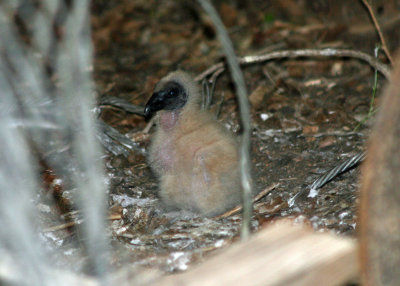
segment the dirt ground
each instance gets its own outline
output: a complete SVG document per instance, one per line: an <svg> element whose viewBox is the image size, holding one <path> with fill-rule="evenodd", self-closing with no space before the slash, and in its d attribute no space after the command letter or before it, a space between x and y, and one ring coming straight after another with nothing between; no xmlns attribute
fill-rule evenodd
<svg viewBox="0 0 400 286"><path fill-rule="evenodd" d="M374 68L359 60L346 58L301 58L277 60L254 64L243 68L251 105L252 124L251 151L255 192L259 192L278 183L275 188L255 204L252 225L254 232L281 218L290 218L294 222L312 226L316 231L333 232L340 235L355 236L357 231L357 214L359 169L355 168L328 183L314 196L309 195L309 185L320 175L344 160L364 150L373 119L360 124L369 112L374 80ZM125 99L136 105L144 106L158 80L171 71L178 69L186 70L195 76L224 59L210 19L194 1L100 1L93 2L91 21L95 53L94 62L94 77L98 96L109 95ZM204 219L180 212L176 213L165 212L157 197L157 183L142 154L133 151L128 157L107 154L105 164L108 177L111 220L110 234L113 244L113 265L118 266L128 262L169 272L186 270L194 262L198 262L211 252L238 240L241 221L240 213L221 219ZM379 39L367 11L360 1L260 1L214 1L232 40L239 56L258 55L273 51L312 48L346 48L363 51L372 55ZM228 72L224 72L218 79L211 108L214 113L220 110L218 119L229 129L239 135L241 130L235 91ZM143 118L114 108L104 108L101 115L103 120L136 142L144 151L148 147L153 129L148 134L143 131L147 124ZM399 1L374 1L373 7L393 55L398 45ZM387 80L379 74L374 108L379 107L380 93ZM300 191L304 193L292 204L288 201ZM382 50L379 57L383 62L388 63ZM64 239L70 234L58 232L60 238ZM72 245L64 242L63 247L67 249Z"/></svg>

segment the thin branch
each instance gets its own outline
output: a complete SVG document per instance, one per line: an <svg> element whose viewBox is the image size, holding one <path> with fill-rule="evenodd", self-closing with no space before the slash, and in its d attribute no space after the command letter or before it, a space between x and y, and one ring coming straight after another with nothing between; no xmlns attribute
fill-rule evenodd
<svg viewBox="0 0 400 286"><path fill-rule="evenodd" d="M78 224L82 223L82 220L73 220L75 221L71 221L64 223L63 224L50 227L43 229L43 231L44 233L49 232L53 232L66 229L74 226ZM108 220L112 221L113 220L118 220L122 219L122 214L112 214L108 216Z"/></svg>
<svg viewBox="0 0 400 286"><path fill-rule="evenodd" d="M249 104L244 79L239 64L235 55L232 43L224 26L217 12L209 0L198 0L200 4L210 17L217 31L217 34L228 62L228 66L230 70L236 88L240 111L240 115L242 123L243 131L240 149L240 164L241 182L243 190L243 217L241 235L242 240L248 239L250 232L250 222L252 214L252 203L251 199L252 193L252 182L250 173L251 165L249 152L250 148L250 137L251 133L250 112Z"/></svg>
<svg viewBox="0 0 400 286"><path fill-rule="evenodd" d="M257 202L258 201L262 198L269 194L269 193L275 189L279 186L279 183L276 183L266 188L258 194L253 198L253 203ZM226 218L235 214L236 214L242 210L242 206L240 205L237 206L220 215L213 217L213 219L218 220L225 218Z"/></svg>
<svg viewBox="0 0 400 286"><path fill-rule="evenodd" d="M325 49L311 49L289 50L276 51L268 53L262 55L250 56L246 56L238 58L239 64L243 65L247 65L265 62L275 59L289 58L310 57L338 57L355 58L367 62L371 66L376 69L382 74L386 77L386 79L390 80L390 70L389 66L384 64L372 56L363 52L354 50L346 49L341 49L327 48ZM212 66L202 73L195 78L196 81L200 81L205 78L211 75L216 71L225 68L225 64L221 62L216 64Z"/></svg>
<svg viewBox="0 0 400 286"><path fill-rule="evenodd" d="M379 24L376 18L373 10L371 5L369 4L367 0L362 0L363 4L365 5L368 10L370 16L372 20L378 34L381 42L382 44L382 48L384 51L392 66L393 64L393 60L389 51L384 37Z"/></svg>

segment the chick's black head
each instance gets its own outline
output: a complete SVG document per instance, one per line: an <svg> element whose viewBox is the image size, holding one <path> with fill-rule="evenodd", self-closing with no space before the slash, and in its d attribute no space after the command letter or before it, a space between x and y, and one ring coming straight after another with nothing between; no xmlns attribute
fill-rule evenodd
<svg viewBox="0 0 400 286"><path fill-rule="evenodd" d="M147 103L144 110L144 114L146 118L150 118L154 113L160 110L176 110L182 108L186 104L187 100L187 93L182 85L174 81L169 81L161 86L157 86L153 94Z"/></svg>

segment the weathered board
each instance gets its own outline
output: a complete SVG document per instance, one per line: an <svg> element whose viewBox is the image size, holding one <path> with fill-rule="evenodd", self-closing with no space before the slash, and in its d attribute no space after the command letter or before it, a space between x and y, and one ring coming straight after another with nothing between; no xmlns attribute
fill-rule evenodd
<svg viewBox="0 0 400 286"><path fill-rule="evenodd" d="M188 285L192 286L199 285L244 285L248 286L255 285L326 285L340 285L358 276L358 266L356 241L349 238L339 237L326 233L317 233L310 229L294 225L287 222L278 222L253 235L248 241L236 243L185 273L168 276L157 281L156 285Z"/></svg>

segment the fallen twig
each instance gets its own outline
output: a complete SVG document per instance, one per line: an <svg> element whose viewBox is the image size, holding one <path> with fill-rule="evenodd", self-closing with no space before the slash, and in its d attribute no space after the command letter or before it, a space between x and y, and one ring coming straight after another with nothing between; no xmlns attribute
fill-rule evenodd
<svg viewBox="0 0 400 286"><path fill-rule="evenodd" d="M382 49L383 49L390 63L393 65L393 60L389 51L384 37L379 24L376 18L372 8L370 4L369 4L367 0L362 0L363 4L365 5L368 10L370 16L372 20L380 39L382 45Z"/></svg>
<svg viewBox="0 0 400 286"><path fill-rule="evenodd" d="M63 224L50 227L44 229L43 232L52 232L61 230L69 228L81 223L83 221L81 220L73 220L75 221L70 221L66 223ZM122 218L122 214L110 214L107 219L110 220L118 220Z"/></svg>
<svg viewBox="0 0 400 286"><path fill-rule="evenodd" d="M239 205L235 207L220 215L213 217L213 219L218 220L229 217L230 216L236 214L242 210L242 205ZM253 198L253 203L257 202L259 200L267 195L273 190L279 186L279 183L276 183L271 186L268 187L262 191Z"/></svg>
<svg viewBox="0 0 400 286"><path fill-rule="evenodd" d="M354 50L346 49L341 49L328 48L324 49L312 49L290 50L275 51L261 55L247 56L242 57L237 59L241 65L247 65L265 62L270 60L277 59L288 58L311 57L346 57L359 59L366 62L371 66L376 69L381 73L390 81L390 68L372 56L363 52ZM221 62L214 65L209 68L195 78L196 81L200 81L207 77L211 75L218 70L222 69L223 71L225 68L225 63Z"/></svg>

